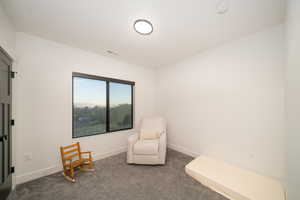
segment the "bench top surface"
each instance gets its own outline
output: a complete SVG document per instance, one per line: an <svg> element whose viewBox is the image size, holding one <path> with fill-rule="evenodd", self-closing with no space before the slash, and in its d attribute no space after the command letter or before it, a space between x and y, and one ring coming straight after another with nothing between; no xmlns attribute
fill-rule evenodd
<svg viewBox="0 0 300 200"><path fill-rule="evenodd" d="M254 172L220 161L204 156L200 156L189 163L186 167L186 172L195 179L213 189L220 190L216 192L225 193L227 197L237 200L285 200L285 193L281 183L274 179L254 173Z"/></svg>

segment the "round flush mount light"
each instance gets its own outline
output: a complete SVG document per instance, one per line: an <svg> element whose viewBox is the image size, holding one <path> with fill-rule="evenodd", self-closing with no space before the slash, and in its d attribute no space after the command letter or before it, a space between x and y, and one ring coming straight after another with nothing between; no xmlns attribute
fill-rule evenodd
<svg viewBox="0 0 300 200"><path fill-rule="evenodd" d="M150 35L153 31L153 27L150 21L143 19L139 19L134 22L134 30L138 33L142 35Z"/></svg>

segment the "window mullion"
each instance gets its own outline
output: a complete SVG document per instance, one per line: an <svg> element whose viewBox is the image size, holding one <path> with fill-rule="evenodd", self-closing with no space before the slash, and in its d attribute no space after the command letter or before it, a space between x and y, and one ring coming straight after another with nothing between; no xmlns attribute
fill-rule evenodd
<svg viewBox="0 0 300 200"><path fill-rule="evenodd" d="M131 86L131 128L133 128L134 121L133 123L134 119L134 114L133 116L134 110L134 106L133 108L134 104L134 101L133 103L134 99L134 88L132 84Z"/></svg>
<svg viewBox="0 0 300 200"><path fill-rule="evenodd" d="M110 132L110 106L109 99L110 101L109 94L109 81L106 81L106 132Z"/></svg>

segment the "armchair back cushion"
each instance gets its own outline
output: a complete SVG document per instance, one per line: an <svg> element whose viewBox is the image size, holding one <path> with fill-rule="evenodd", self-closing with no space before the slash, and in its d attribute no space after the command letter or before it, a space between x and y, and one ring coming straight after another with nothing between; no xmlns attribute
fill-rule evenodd
<svg viewBox="0 0 300 200"><path fill-rule="evenodd" d="M157 133L159 134L158 137L160 137L161 133L166 132L166 124L164 119L160 117L156 117L152 118L147 118L143 119L141 124L141 128L140 132L144 131Z"/></svg>
<svg viewBox="0 0 300 200"><path fill-rule="evenodd" d="M158 139L160 137L160 133L158 131L152 130L141 129L140 132L140 140L149 140Z"/></svg>

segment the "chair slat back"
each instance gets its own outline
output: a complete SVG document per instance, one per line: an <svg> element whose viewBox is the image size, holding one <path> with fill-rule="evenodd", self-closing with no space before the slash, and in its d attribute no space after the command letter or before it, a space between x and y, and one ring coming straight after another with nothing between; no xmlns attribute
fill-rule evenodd
<svg viewBox="0 0 300 200"><path fill-rule="evenodd" d="M81 158L80 149L80 145L78 141L77 143L70 145L62 147L60 147L61 153L62 162L64 163L69 160L72 162L73 160L74 162L75 158L79 158L76 160L80 159Z"/></svg>
<svg viewBox="0 0 300 200"><path fill-rule="evenodd" d="M68 156L66 156L65 155L64 160L69 160L74 161L74 159L72 159L77 157L78 159L80 155L79 153L74 153L76 154L72 154Z"/></svg>

